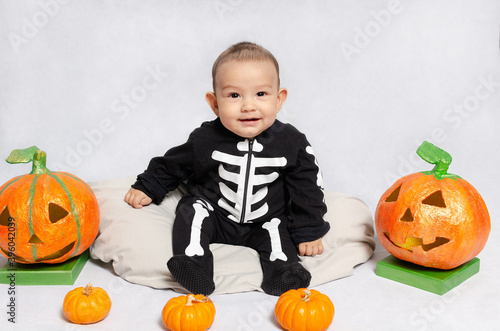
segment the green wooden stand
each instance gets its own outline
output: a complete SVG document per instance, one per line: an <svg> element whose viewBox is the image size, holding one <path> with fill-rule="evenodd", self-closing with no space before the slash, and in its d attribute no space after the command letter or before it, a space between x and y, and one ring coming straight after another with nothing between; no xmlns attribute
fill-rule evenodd
<svg viewBox="0 0 500 331"><path fill-rule="evenodd" d="M449 270L443 270L424 267L405 261L398 259L391 255L377 262L376 273L379 276L408 285L437 294L442 295L456 287L479 271L480 260L476 258L456 268Z"/></svg>
<svg viewBox="0 0 500 331"><path fill-rule="evenodd" d="M0 268L0 283L2 284L29 285L73 285L88 259L89 255L88 250L80 255L62 263L56 264L22 264L16 263L12 266L7 262L1 270Z"/></svg>

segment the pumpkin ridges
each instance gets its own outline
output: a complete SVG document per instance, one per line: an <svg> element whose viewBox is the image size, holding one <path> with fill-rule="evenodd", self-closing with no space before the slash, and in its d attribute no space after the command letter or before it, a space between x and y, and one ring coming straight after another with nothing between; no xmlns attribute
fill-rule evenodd
<svg viewBox="0 0 500 331"><path fill-rule="evenodd" d="M432 171L413 174L400 178L382 195L377 206L375 216L376 231L382 245L392 254L401 259L425 266L443 269L452 269L474 258L485 246L491 227L488 211L482 198L472 185L458 176L447 174L447 167L451 161L449 154L428 143L420 150L428 149L425 160L437 165ZM387 199L399 185L400 189L398 198ZM401 220L403 213L411 213L411 220L406 219ZM441 200L430 199L431 195Z"/></svg>
<svg viewBox="0 0 500 331"><path fill-rule="evenodd" d="M411 188L409 183L425 175L418 173L409 175L405 176L396 181L382 196L380 200L385 202L387 198L396 188L401 187L399 193L398 200L393 202L387 202L383 204L379 203L376 209L376 218L381 220L382 223L386 226L388 226L387 231L393 233L391 226L392 224L387 225L384 221L390 217L390 215L387 215L393 213L400 216L397 217L400 219L406 211L407 201L401 201L401 199L406 199L406 194ZM399 236L394 239L399 242L404 240L402 234L400 238ZM399 226L404 227L410 227L410 224L404 223ZM406 231L402 230L400 231L403 233ZM376 230L380 233L379 229Z"/></svg>
<svg viewBox="0 0 500 331"><path fill-rule="evenodd" d="M28 220L30 238L34 233L33 218L33 203L36 190L36 185L38 181L38 179L40 175L36 174L32 179L29 191L28 208ZM32 244L31 247L31 252L32 256L35 261L38 259L38 254L37 250L36 245Z"/></svg>
<svg viewBox="0 0 500 331"><path fill-rule="evenodd" d="M19 181L19 180L23 178L23 176L18 176L13 178L4 184L0 187L0 195L2 195L4 191L12 185Z"/></svg>
<svg viewBox="0 0 500 331"><path fill-rule="evenodd" d="M197 313L198 317L194 319L194 320L197 325L197 330L203 330L208 329L212 325L213 321L207 324L207 323L203 321L203 316L206 316L215 315L215 310L214 310L212 305L199 305L198 308Z"/></svg>
<svg viewBox="0 0 500 331"><path fill-rule="evenodd" d="M293 330L302 331L302 330L306 331L308 325L307 322L307 312L309 311L308 306L309 302L305 301L304 302L304 298L305 294L303 293L305 289L303 289L297 292L297 293L299 297L299 301L296 302L293 313L294 314L293 323L291 326Z"/></svg>
<svg viewBox="0 0 500 331"><path fill-rule="evenodd" d="M202 295L196 295L190 294L185 296L180 296L172 298L164 305L162 312L162 318L165 325L169 330L174 330L178 331L183 330L195 331L200 330L200 331L208 329L213 324L215 313L215 307L209 298ZM193 303L189 305L190 298L193 298Z"/></svg>
<svg viewBox="0 0 500 331"><path fill-rule="evenodd" d="M282 325L285 329L289 330L294 324L294 320L295 318L294 313L295 309L299 302L298 299L293 300L293 294L290 294L290 297L286 297L281 301L279 301L280 307L279 314L279 318L280 324L283 323Z"/></svg>
<svg viewBox="0 0 500 331"><path fill-rule="evenodd" d="M322 303L319 307L322 311L317 310L318 306L311 315L311 319L317 323L319 323L319 330L326 330L331 322L327 321L332 321L335 313L331 310L326 309L326 307L332 304L330 299L325 295L318 291L312 290L310 291L314 291L311 296L311 301L321 302ZM316 318L315 319L316 315L322 316L324 318Z"/></svg>
<svg viewBox="0 0 500 331"><path fill-rule="evenodd" d="M61 172L55 172L63 181L66 185L69 191L71 191L75 201L86 201L85 207L78 214L89 214L89 209L95 208L97 216L96 219L85 217L79 217L80 227L80 233L82 233L82 243L87 245L89 241L84 238L93 237L94 239L98 232L99 228L98 224L99 222L99 217L98 213L99 209L98 202L94 194L93 190L89 187L87 183L77 177L67 173ZM83 228L83 225L90 222L95 222L97 226L93 227L87 227ZM77 180L75 181L67 180L71 178ZM84 185L75 185L76 183L82 184ZM93 239L89 242L92 243ZM87 236L83 234L88 234Z"/></svg>
<svg viewBox="0 0 500 331"><path fill-rule="evenodd" d="M77 181L78 181L86 187L88 191L93 193L93 191L91 187L85 181L80 178L79 177L67 172L53 172L53 174L55 174L59 176L63 175L71 178Z"/></svg>
<svg viewBox="0 0 500 331"><path fill-rule="evenodd" d="M81 253L91 245L98 233L99 227L99 210L96 198L88 184L66 173L52 172L48 170L39 171L41 164L38 169L34 169L35 174L18 176L5 183L0 189L0 213L8 206L10 216L15 220L16 230L16 261L22 263L60 263ZM60 227L50 227L40 222L48 219L48 207L49 203L55 203L69 213L67 222L74 222ZM8 242L8 231L6 227L0 226L0 246L4 251ZM41 237L48 240L49 232L58 237L50 240L52 248L42 243ZM75 235L74 245L67 241L61 242L62 238L71 236ZM36 240L29 244L29 239L36 235ZM71 247L70 251L62 250L66 247ZM75 199L72 205L70 201L71 197ZM7 255L2 250L2 255Z"/></svg>
<svg viewBox="0 0 500 331"><path fill-rule="evenodd" d="M48 228L45 224L41 223L41 220L48 220L48 214L47 206L49 201L55 201L60 205L65 206L69 203L66 195L54 194L48 188L54 187L53 185L60 185L55 178L47 174L43 174L37 179L35 188L30 198L37 202L29 208L30 212L37 210L36 218L29 217L30 235L36 234L45 242L50 241L50 238L63 238L73 233L78 233L75 226L74 222L70 222L70 219L62 226L56 228L56 232L53 227ZM36 254L31 255L33 262L43 258L66 247L69 243L55 239L51 245L41 245L31 244L32 250L36 250ZM43 260L43 262L50 263L56 263L64 261L72 257L72 252L76 252L75 246L71 251L55 258L50 262ZM74 214L69 209L70 215Z"/></svg>
<svg viewBox="0 0 500 331"><path fill-rule="evenodd" d="M412 251L407 251L400 249L388 249L390 247L396 243L404 243L406 238L416 236L414 232L415 224L400 222L398 217L392 217L394 221L391 220L391 212L398 216L400 213L397 208L393 210L388 206L381 206L381 208L377 208L379 212L376 217L378 221L377 232L380 233L386 231L392 235L390 241L383 236L379 235L382 245L391 252L390 253L401 259L408 260L415 256L423 256L423 250L419 247L414 247ZM403 185L408 189L401 193L404 195L405 199L401 199L399 202L401 205L400 209L405 209L408 205L416 218L419 218L419 209L416 207L421 204L420 200L432 191L438 189L443 190L442 181L438 182L440 187L427 189L428 183L424 185L419 182L434 181L431 175L420 176L420 180L416 179L407 183L405 180ZM428 243L435 239L436 234L427 235L425 234L433 229L428 227L424 229L418 228L422 231L418 237L425 237L424 243ZM418 196L414 195L413 191L422 189L418 192ZM381 232L381 228L386 230ZM403 179L408 178L403 176Z"/></svg>
<svg viewBox="0 0 500 331"><path fill-rule="evenodd" d="M65 316L74 323L81 324L89 324L99 322L107 316L112 306L111 300L106 291L98 287L93 287L89 283L85 288L81 287L76 288L67 293L63 302L63 311ZM85 295L85 291L90 287L89 295Z"/></svg>
<svg viewBox="0 0 500 331"><path fill-rule="evenodd" d="M402 215L408 206L410 207L412 213L417 213L420 211L415 207L421 205L421 201L433 191L440 189L446 197L451 200L447 195L449 183L453 185L450 190L462 190L461 187L456 184L457 180L447 179L434 182L435 185L429 185L429 179L432 175L420 175L412 182L403 184L404 189L400 195L404 195L399 202L399 206L394 209L391 207L384 204L380 205L377 209L379 217L384 224L384 218L389 218L384 214L393 213L397 215ZM392 227L406 227L410 229L412 228L412 223L392 223ZM432 237L426 238L425 242L429 242L435 239L433 235ZM398 242L404 242L405 237L398 237ZM419 190L418 195L414 195L413 191ZM406 233L405 236L412 236L412 233ZM401 217L395 217L398 219ZM400 230L399 232L405 232Z"/></svg>
<svg viewBox="0 0 500 331"><path fill-rule="evenodd" d="M327 310L326 307L332 305L331 300L327 296L323 294L318 291L311 289L310 302L315 303L313 310L308 304L309 318L307 325L315 324L313 329L322 330L326 330L330 324L333 319L333 310Z"/></svg>
<svg viewBox="0 0 500 331"><path fill-rule="evenodd" d="M184 322L183 315L183 308L179 307L178 306L174 312L175 312L171 319L169 324L171 330L181 330Z"/></svg>
<svg viewBox="0 0 500 331"><path fill-rule="evenodd" d="M275 316L279 324L286 330L301 331L315 331L326 330L333 320L334 312L334 306L330 299L325 295L318 291L311 289L301 288L297 290L290 290L282 294L278 300L275 307ZM310 291L309 297L306 291Z"/></svg>
<svg viewBox="0 0 500 331"><path fill-rule="evenodd" d="M89 305L80 296L79 291L76 291L72 296L70 300L70 304L67 306L68 316L67 316L72 322L80 324L84 321L91 320L95 318L93 315Z"/></svg>
<svg viewBox="0 0 500 331"><path fill-rule="evenodd" d="M471 209L471 213L473 218L478 221L473 223L474 228L474 232L477 237L483 238L483 241L477 241L474 246L468 258L468 260L473 258L483 249L486 244L489 234L491 230L491 222L489 213L485 203L483 199L477 190L469 183L465 180L461 179L461 184L465 189L467 196L467 200Z"/></svg>
<svg viewBox="0 0 500 331"><path fill-rule="evenodd" d="M17 232L22 229L26 231L27 224L23 223L24 222L19 223L18 221L21 217L26 218L28 217L28 212L26 208L23 208L26 202L27 198L23 198L22 195L28 195L29 191L30 183L22 180L16 182L16 184L5 190L3 194L6 198L0 200L0 202L2 205L2 209L9 205L9 210L11 217L15 218ZM5 228L0 228L3 237L6 237L7 229ZM19 192L20 192L21 198L13 194ZM19 239L19 232L16 239Z"/></svg>
<svg viewBox="0 0 500 331"><path fill-rule="evenodd" d="M300 329L302 325L303 316L306 309L306 303L300 300L292 303L287 310L292 309L290 313L290 318L288 322L288 327L292 330L301 331Z"/></svg>
<svg viewBox="0 0 500 331"><path fill-rule="evenodd" d="M59 178L57 174L52 173L48 175L57 181L57 182L65 192L70 204L71 210L72 215L73 213L74 221L76 226L76 230L77 240L76 246L73 251L75 252L69 257L71 257L75 256L75 253L79 251L82 237L81 236L81 232L80 228L81 228L79 213L75 205L75 203L71 193L68 189L68 188L64 181L63 182L61 178Z"/></svg>

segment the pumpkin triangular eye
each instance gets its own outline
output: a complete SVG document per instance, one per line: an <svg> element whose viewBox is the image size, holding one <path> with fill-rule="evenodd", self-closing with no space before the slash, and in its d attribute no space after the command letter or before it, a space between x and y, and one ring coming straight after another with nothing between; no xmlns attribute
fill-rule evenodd
<svg viewBox="0 0 500 331"><path fill-rule="evenodd" d="M34 233L28 242L32 244L41 244L44 242L39 238Z"/></svg>
<svg viewBox="0 0 500 331"><path fill-rule="evenodd" d="M430 195L425 199L422 202L423 204L430 205L443 208L446 208L446 205L444 199L440 190L438 190Z"/></svg>
<svg viewBox="0 0 500 331"><path fill-rule="evenodd" d="M401 185L393 191L386 199L385 202L394 202L398 199L401 187Z"/></svg>
<svg viewBox="0 0 500 331"><path fill-rule="evenodd" d="M49 203L49 219L51 223L54 223L60 220L68 215L68 212L64 209L56 204L53 203Z"/></svg>
<svg viewBox="0 0 500 331"><path fill-rule="evenodd" d="M0 225L3 226L8 226L9 221L10 217L11 217L7 206L6 206L0 215Z"/></svg>
<svg viewBox="0 0 500 331"><path fill-rule="evenodd" d="M406 222L410 222L414 221L414 219L411 212L410 208L407 208L407 209L404 214L402 218L401 217L401 221Z"/></svg>

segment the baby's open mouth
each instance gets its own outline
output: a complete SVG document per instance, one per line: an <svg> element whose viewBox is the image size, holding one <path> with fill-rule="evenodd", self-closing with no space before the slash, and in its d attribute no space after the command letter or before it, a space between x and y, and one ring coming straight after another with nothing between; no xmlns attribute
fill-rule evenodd
<svg viewBox="0 0 500 331"><path fill-rule="evenodd" d="M260 120L257 118L249 118L245 119L240 119L240 121L250 123L250 122L254 122Z"/></svg>

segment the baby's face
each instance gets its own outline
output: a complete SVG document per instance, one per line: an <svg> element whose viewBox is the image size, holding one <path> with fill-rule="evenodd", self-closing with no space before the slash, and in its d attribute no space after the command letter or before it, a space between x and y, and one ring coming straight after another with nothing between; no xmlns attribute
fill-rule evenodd
<svg viewBox="0 0 500 331"><path fill-rule="evenodd" d="M287 91L283 88L279 89L276 69L270 61L258 61L247 62L232 61L221 64L216 77L215 94L207 93L207 101L224 126L229 130L239 136L251 139L267 129L275 122L277 114L280 110L287 96Z"/></svg>

